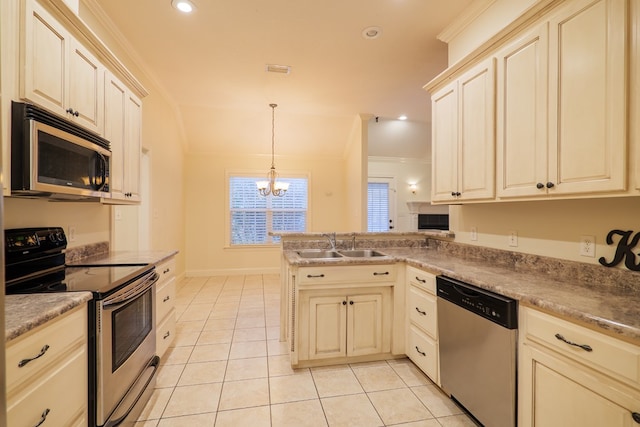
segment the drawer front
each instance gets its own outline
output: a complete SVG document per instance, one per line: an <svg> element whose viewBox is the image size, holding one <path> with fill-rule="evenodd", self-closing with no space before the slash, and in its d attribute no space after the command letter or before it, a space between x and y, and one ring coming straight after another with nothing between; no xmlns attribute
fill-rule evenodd
<svg viewBox="0 0 640 427"><path fill-rule="evenodd" d="M394 282L396 279L396 264L384 264L382 265L337 266L328 266L304 267L298 269L298 284L344 283L367 283Z"/></svg>
<svg viewBox="0 0 640 427"><path fill-rule="evenodd" d="M175 296L176 292L175 287L175 278L172 278L165 284L161 287L157 289L156 296L156 316L157 322L162 321L170 310L175 307Z"/></svg>
<svg viewBox="0 0 640 427"><path fill-rule="evenodd" d="M573 359L599 369L603 369L611 373L615 373L640 385L640 347L627 343L586 328L532 309L522 308L523 323L526 329L526 338L539 342ZM593 350L589 351L577 345L588 346Z"/></svg>
<svg viewBox="0 0 640 427"><path fill-rule="evenodd" d="M86 345L88 315L86 305L81 308L67 313L28 333L14 341L10 342L6 350L7 384L7 391L26 380L39 374L43 369L47 369L61 357L73 349Z"/></svg>
<svg viewBox="0 0 640 427"><path fill-rule="evenodd" d="M158 286L159 288L163 284L170 279L175 277L175 266L176 264L175 257L171 257L171 258L157 265L156 266L156 271L159 275Z"/></svg>
<svg viewBox="0 0 640 427"><path fill-rule="evenodd" d="M437 384L439 384L438 353L438 347L436 342L413 325L409 327L407 355L427 376Z"/></svg>
<svg viewBox="0 0 640 427"><path fill-rule="evenodd" d="M164 319L158 326L156 330L156 351L158 356L162 359L164 354L175 338L175 329L176 325L175 316L175 310L172 310Z"/></svg>
<svg viewBox="0 0 640 427"><path fill-rule="evenodd" d="M85 351L77 351L61 364L39 376L38 380L15 396L9 396L7 403L7 418L9 426L33 426L38 425L47 410L46 419L42 426L60 426L77 425L79 419L86 419L87 403L87 356Z"/></svg>
<svg viewBox="0 0 640 427"><path fill-rule="evenodd" d="M424 290L432 294L432 295L436 295L436 277L435 275L410 266L407 266L406 274L408 282L419 287Z"/></svg>
<svg viewBox="0 0 640 427"><path fill-rule="evenodd" d="M437 339L437 310L436 297L429 294L414 285L409 285L408 306L407 308L410 321L421 328L431 336L432 338Z"/></svg>

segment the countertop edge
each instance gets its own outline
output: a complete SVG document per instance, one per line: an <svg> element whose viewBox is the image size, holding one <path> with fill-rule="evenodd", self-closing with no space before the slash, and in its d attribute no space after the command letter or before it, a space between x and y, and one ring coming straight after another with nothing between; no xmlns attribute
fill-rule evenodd
<svg viewBox="0 0 640 427"><path fill-rule="evenodd" d="M55 318L87 302L92 299L92 292L64 292L62 293L20 294L5 296L5 342L8 343Z"/></svg>

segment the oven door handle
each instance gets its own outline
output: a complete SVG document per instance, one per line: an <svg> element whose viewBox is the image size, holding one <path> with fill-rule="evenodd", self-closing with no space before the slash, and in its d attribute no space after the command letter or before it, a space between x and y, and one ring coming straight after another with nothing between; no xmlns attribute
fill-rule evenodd
<svg viewBox="0 0 640 427"><path fill-rule="evenodd" d="M141 279L135 286L130 289L127 289L117 293L103 300L102 305L104 308L108 307L112 309L125 304L130 301L149 290L158 280L159 276L154 270L148 274L145 278Z"/></svg>

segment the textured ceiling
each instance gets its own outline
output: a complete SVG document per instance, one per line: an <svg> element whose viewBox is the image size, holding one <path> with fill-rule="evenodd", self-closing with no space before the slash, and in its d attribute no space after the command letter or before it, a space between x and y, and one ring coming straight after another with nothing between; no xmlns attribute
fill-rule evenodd
<svg viewBox="0 0 640 427"><path fill-rule="evenodd" d="M429 122L429 95L421 87L446 67L446 46L435 37L471 0L328 0L322 1L292 0L194 0L198 9L187 16L172 8L170 0L94 0L113 22L134 49L146 68L162 86L176 104L186 133L188 150L195 152L235 153L239 152L268 153L270 149L271 110L267 104L276 102L276 151L292 154L320 154L330 156L341 154L356 116L362 113L391 119L405 113L412 121ZM288 75L265 73L265 64L290 65L292 72ZM367 41L361 34L363 29L370 26L382 27L382 36Z"/></svg>

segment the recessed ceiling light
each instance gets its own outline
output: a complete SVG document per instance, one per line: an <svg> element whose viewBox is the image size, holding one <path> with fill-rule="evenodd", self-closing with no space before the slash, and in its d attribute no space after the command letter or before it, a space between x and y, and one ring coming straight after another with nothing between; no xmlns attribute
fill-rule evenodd
<svg viewBox="0 0 640 427"><path fill-rule="evenodd" d="M172 6L178 10L185 13L189 13L193 11L195 9L195 5L189 0L172 0Z"/></svg>
<svg viewBox="0 0 640 427"><path fill-rule="evenodd" d="M400 115L398 118L398 120L403 120L401 121L407 120L408 117L405 115Z"/></svg>
<svg viewBox="0 0 640 427"><path fill-rule="evenodd" d="M377 26L366 27L362 32L362 37L366 39L374 39L379 38L382 34L382 28Z"/></svg>

